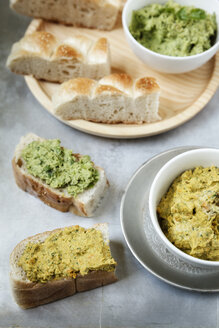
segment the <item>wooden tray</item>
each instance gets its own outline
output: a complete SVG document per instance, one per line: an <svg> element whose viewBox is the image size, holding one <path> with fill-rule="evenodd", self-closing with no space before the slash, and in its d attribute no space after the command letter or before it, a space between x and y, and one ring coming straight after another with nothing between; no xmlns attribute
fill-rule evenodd
<svg viewBox="0 0 219 328"><path fill-rule="evenodd" d="M147 67L134 55L126 42L120 19L114 30L109 32L95 30L83 28L69 27L36 19L31 22L26 33L30 33L36 30L45 30L54 33L58 38L63 39L75 33L88 35L92 39L103 36L107 37L110 43L112 62L112 72L118 72L123 71L128 73L134 78L146 76L152 76L156 77L161 88L160 109L158 110L163 120L153 123L149 123L138 125L114 124L115 125L88 122L83 120L61 121L74 128L90 134L113 138L137 138L154 135L170 130L186 122L196 115L209 101L216 91L219 84L219 51L214 58L200 68L189 73L176 75L159 73ZM59 85L54 83L50 83L37 80L29 76L24 78L28 86L32 93L42 105L46 109L53 115L51 97L56 91Z"/></svg>

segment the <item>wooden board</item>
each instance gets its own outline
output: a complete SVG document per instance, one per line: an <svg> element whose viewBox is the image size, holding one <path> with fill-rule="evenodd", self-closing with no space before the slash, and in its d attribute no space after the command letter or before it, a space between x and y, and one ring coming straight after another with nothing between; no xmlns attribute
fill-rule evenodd
<svg viewBox="0 0 219 328"><path fill-rule="evenodd" d="M88 36L92 39L103 36L107 37L110 43L112 62L112 72L126 72L134 78L146 76L152 76L158 79L161 90L160 106L159 110L162 120L154 123L148 123L139 125L113 124L115 125L96 123L81 120L61 121L74 128L90 134L113 138L137 138L154 135L170 130L184 123L189 120L201 111L215 93L219 84L219 51L214 58L197 70L184 74L173 75L161 73L154 71L142 63L133 53L129 47L125 39L120 20L114 30L108 32L91 29L71 27L39 20L33 20L28 28L27 33L37 30L45 30L54 34L62 40L74 34L83 34ZM47 109L53 116L51 98L52 94L56 92L59 84L45 82L37 80L29 76L24 78L28 86L33 94L46 110Z"/></svg>

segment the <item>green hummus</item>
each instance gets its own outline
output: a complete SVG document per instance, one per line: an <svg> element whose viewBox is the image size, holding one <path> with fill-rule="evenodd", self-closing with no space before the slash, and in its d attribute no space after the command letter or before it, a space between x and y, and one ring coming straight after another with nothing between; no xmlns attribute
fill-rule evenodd
<svg viewBox="0 0 219 328"><path fill-rule="evenodd" d="M99 175L97 170L91 161L89 156L83 156L79 158L71 153L73 152L60 146L60 141L56 139L52 140L40 141L34 141L26 146L22 152L22 158L24 161L28 172L35 177L40 179L53 188L58 189L67 188L67 192L74 197L85 190L94 186L98 179Z"/></svg>
<svg viewBox="0 0 219 328"><path fill-rule="evenodd" d="M101 232L92 228L87 230L78 226L72 226L60 231L52 233L44 242L38 243L29 242L19 260L18 264L25 272L29 280L33 282L38 282L45 283L50 280L66 277L76 278L77 274L86 275L88 272L93 271L101 270L109 272L115 270L116 263L111 255L109 246L104 241Z"/></svg>
<svg viewBox="0 0 219 328"><path fill-rule="evenodd" d="M216 14L209 15L203 10L198 8L182 6L170 0L165 5L157 4L152 4L138 10L134 11L133 10L131 23L129 29L134 38L145 47L153 51L164 55L175 56L189 56L201 53L207 50L215 43L217 32Z"/></svg>
<svg viewBox="0 0 219 328"><path fill-rule="evenodd" d="M193 170L188 170L174 180L168 191L162 198L157 208L158 215L160 219L161 227L167 238L177 247L188 254L201 259L219 261L219 168L215 167L204 168L198 167Z"/></svg>

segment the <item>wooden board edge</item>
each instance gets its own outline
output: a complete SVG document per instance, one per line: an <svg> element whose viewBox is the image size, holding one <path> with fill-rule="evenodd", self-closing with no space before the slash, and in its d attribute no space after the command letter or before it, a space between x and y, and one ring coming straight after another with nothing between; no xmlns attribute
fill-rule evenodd
<svg viewBox="0 0 219 328"><path fill-rule="evenodd" d="M147 123L139 125L130 125L124 124L112 125L92 122L81 120L69 121L63 120L53 114L51 98L45 92L40 85L40 83L34 78L30 76L25 76L25 80L29 89L41 105L54 117L63 123L82 132L94 135L109 138L115 138L128 139L141 138L161 134L177 127L185 123L191 119L202 110L214 95L219 85L219 53L218 51L214 57L214 70L207 86L203 93L198 97L194 103L183 111L172 117L164 120L153 123ZM33 19L26 32L28 34L41 29L44 23L43 19Z"/></svg>

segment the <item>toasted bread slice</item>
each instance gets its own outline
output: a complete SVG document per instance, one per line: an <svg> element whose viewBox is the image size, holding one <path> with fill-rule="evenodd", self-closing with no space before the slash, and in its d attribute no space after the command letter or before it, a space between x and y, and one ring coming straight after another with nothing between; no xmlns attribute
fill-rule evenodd
<svg viewBox="0 0 219 328"><path fill-rule="evenodd" d="M51 302L73 295L78 292L86 291L112 283L116 281L115 271L109 272L100 270L89 272L86 276L79 275L75 278L62 278L55 280L51 280L45 283L32 282L27 278L26 274L18 264L18 262L28 242L36 243L45 241L48 236L53 233L65 229L63 228L50 231L44 232L28 238L20 242L13 250L10 257L10 266L11 270L10 277L12 290L15 300L19 306L25 309L37 306ZM108 225L105 223L95 225L91 228L101 231L104 242L109 246Z"/></svg>
<svg viewBox="0 0 219 328"><path fill-rule="evenodd" d="M30 143L37 140L41 141L45 140L33 134L29 134L22 138L16 148L14 157L12 161L12 165L15 179L18 186L23 190L28 192L33 195L37 197L45 203L50 206L60 211L65 212L70 211L80 216L90 217L93 216L95 210L99 204L102 197L109 184L104 171L102 168L95 166L98 171L99 175L99 179L93 187L88 189L74 197L68 194L66 190L53 189L49 185L45 184L42 180L33 176L28 173L21 155L24 148ZM73 154L77 157L81 156L77 154Z"/></svg>

